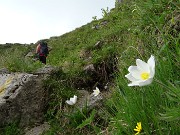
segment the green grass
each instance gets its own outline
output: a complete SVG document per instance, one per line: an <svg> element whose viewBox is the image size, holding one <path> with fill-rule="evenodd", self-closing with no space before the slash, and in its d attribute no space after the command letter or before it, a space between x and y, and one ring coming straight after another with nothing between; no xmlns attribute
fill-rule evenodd
<svg viewBox="0 0 180 135"><path fill-rule="evenodd" d="M118 135L135 134L134 129L138 121L142 123L142 130L140 134L150 135L154 134L161 135L167 134L176 135L180 134L180 104L179 106L180 98L179 92L180 88L180 50L179 17L180 9L179 0L150 0L146 1L140 0L127 0L109 12L103 9L103 18L99 20L95 19L91 22L59 37L53 37L47 40L52 49L47 59L47 64L55 66L61 69L56 73L45 83L46 88L51 91L51 95L46 116L51 125L51 129L44 134L49 135L62 132L69 134L68 130L75 134L108 134ZM84 88L91 91L97 85L104 86L110 80L112 85L110 88L112 94L110 98L103 100L103 106L99 109L82 111L78 111L68 114L63 109L66 99L78 93L77 88ZM31 45L30 47L18 46L5 48L1 47L0 64L0 68L5 67L12 71L28 72L32 72L43 66L41 63L25 58L24 54L36 47ZM151 55L155 55L156 64L155 68L156 72L152 84L142 87L128 87L129 82L125 77L128 72L128 67L135 64L137 58L147 61ZM89 64L94 64L97 71L95 83L93 80L95 76L87 75L82 69ZM95 25L100 25L100 29L91 29ZM96 48L95 44L100 40L100 46ZM100 24L104 21L109 22L104 26ZM110 73L114 80L112 80L107 77Z"/></svg>
<svg viewBox="0 0 180 135"><path fill-rule="evenodd" d="M1 55L0 56L1 63L0 64L0 68L6 68L11 71L14 72L32 72L41 67L42 67L42 65L39 61L35 61L31 58L25 57L26 56L28 52L32 51L33 47L29 45L29 46L18 45L14 44L16 45L6 46L0 46Z"/></svg>
<svg viewBox="0 0 180 135"><path fill-rule="evenodd" d="M0 128L0 132L1 130L0 135L18 135L22 134L22 133L18 126L18 122L14 122L14 123L9 124L5 127L4 128Z"/></svg>
<svg viewBox="0 0 180 135"><path fill-rule="evenodd" d="M109 102L114 105L110 107L114 112L115 116L112 121L111 127L117 130L111 130L115 134L132 134L134 133L133 129L135 128L137 122L141 122L143 130L142 133L147 134L165 134L163 133L172 134L176 134L180 131L179 126L179 115L176 114L179 112L179 96L178 91L180 88L178 84L175 84L176 80L169 82L173 79L170 75L164 80L165 73L169 73L170 66L166 66L163 71L161 67L168 63L160 63L161 59L157 59L156 74L153 82L151 85L142 87L127 87L128 82L126 78L124 78L125 72L128 66L120 67L125 69L120 72L117 78L117 87L112 98ZM167 115L160 115L166 113L166 109L168 112L173 111L171 115L169 113L169 120L162 117ZM178 107L174 110L173 110L175 106ZM171 122L170 118L174 117ZM173 108L170 110L167 108ZM173 115L174 112L176 115Z"/></svg>

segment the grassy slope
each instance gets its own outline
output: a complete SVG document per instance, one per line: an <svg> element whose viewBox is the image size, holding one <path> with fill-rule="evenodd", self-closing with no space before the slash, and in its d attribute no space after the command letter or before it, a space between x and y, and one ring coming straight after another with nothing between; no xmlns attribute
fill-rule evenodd
<svg viewBox="0 0 180 135"><path fill-rule="evenodd" d="M82 134L87 131L89 134L102 131L104 134L108 132L112 134L133 134L137 122L142 122L143 134L178 134L180 131L179 126L179 103L180 99L179 90L180 67L179 63L180 59L179 34L179 0L166 0L156 1L150 0L146 1L138 0L126 0L124 3L114 9L107 15L104 14L104 18L100 20L96 20L73 31L65 34L59 37L53 37L48 40L48 44L53 48L48 57L48 64L59 67L62 67L63 71L48 82L54 94L47 116L55 123L59 124L52 124L52 128L47 134L58 132L62 132L67 133L65 127L75 133ZM70 118L76 122L63 126L64 123L59 122L60 116L64 115L62 111L58 109L58 113L54 116L54 107L59 105L58 101L63 101L75 93L76 88L72 87L71 83L73 83L72 78L86 78L83 73L83 67L91 63L98 65L102 63L102 61L109 61L116 62L118 67L117 76L115 81L115 87L111 88L113 94L111 99L105 101L105 108L101 108L109 116L106 119L102 116L97 115L98 119L91 119L87 126L81 126L80 130L75 130L78 125L84 120L88 119L89 114L86 118L80 114L73 114ZM156 72L154 81L151 85L143 87L127 87L128 81L124 76L129 72L127 70L130 65L135 65L135 59L138 58L147 61L151 54L155 56L156 62ZM16 47L12 47L2 52L0 58L1 60L0 67L6 67L13 71L22 71L31 72L42 66L39 62L34 62L30 59L24 59L24 56L32 47L20 47L20 52ZM99 41L101 41L102 48L96 48L95 45ZM109 22L106 26L100 25L105 20ZM99 29L92 29L92 26L96 25L99 24ZM61 83L60 79L65 79L67 83ZM99 120L103 121L104 126L100 125ZM86 60L89 56L93 59ZM59 89L63 89L65 91L60 91ZM83 56L89 54L87 57Z"/></svg>

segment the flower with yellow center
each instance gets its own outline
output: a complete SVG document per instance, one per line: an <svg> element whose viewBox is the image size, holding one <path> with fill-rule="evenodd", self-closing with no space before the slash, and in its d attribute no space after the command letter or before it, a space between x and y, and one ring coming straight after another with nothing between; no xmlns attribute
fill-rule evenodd
<svg viewBox="0 0 180 135"><path fill-rule="evenodd" d="M135 135L139 134L140 133L142 129L141 122L138 122L136 128L133 130L137 132Z"/></svg>
<svg viewBox="0 0 180 135"><path fill-rule="evenodd" d="M131 66L128 68L129 74L125 75L125 77L129 79L131 82L131 83L127 85L130 86L143 86L151 84L155 73L155 63L154 56L151 55L151 56L147 62L147 63L139 59L136 60L136 65L138 66Z"/></svg>
<svg viewBox="0 0 180 135"><path fill-rule="evenodd" d="M92 90L95 92L91 93L95 96L98 96L100 92L99 88L97 87L96 86L96 90Z"/></svg>

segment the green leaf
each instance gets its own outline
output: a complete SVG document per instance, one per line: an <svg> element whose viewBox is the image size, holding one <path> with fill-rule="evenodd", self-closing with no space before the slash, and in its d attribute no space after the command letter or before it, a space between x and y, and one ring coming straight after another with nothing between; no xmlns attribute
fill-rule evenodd
<svg viewBox="0 0 180 135"><path fill-rule="evenodd" d="M80 129L86 126L87 125L91 124L94 118L96 112L95 111L94 109L91 113L90 117L84 120L76 129L79 129L80 127Z"/></svg>

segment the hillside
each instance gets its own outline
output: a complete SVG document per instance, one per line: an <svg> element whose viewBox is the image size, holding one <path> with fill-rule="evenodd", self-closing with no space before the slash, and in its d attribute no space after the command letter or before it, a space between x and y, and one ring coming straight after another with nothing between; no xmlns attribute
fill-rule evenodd
<svg viewBox="0 0 180 135"><path fill-rule="evenodd" d="M176 135L180 133L180 92L179 94L180 86L180 33L180 13L179 0L164 0L158 1L150 0L146 1L140 0L124 0L122 4L117 4L115 8L110 11L102 10L103 18L99 20L94 19L89 23L83 26L61 36L53 37L45 40L52 49L47 59L47 64L60 69L44 82L44 86L50 93L49 104L45 113L46 119L50 126L49 131L43 133L44 135L63 134L75 134L80 135L86 134L90 135L99 134L116 135L136 134L152 134L163 135L165 134ZM25 72L32 73L45 66L38 61L30 57L24 57L30 52L34 53L36 44L26 45L0 45L0 69L5 68L12 72ZM101 90L100 94L104 97L100 105L90 109L85 107L81 110L75 105L69 107L65 101L74 95L79 95L80 89L92 93L97 87ZM17 133L19 135L21 131L18 129L18 125L14 126L13 124L2 128L1 132L8 135ZM128 86L132 81L135 85L144 84L144 81L150 81L144 86ZM136 64L143 65L142 69L137 69L140 67L128 67L137 65ZM146 73L147 65L141 61L147 62L150 69ZM153 58L155 59L155 67L152 68ZM130 77L127 72L132 73ZM151 71L154 74L151 76Z"/></svg>

